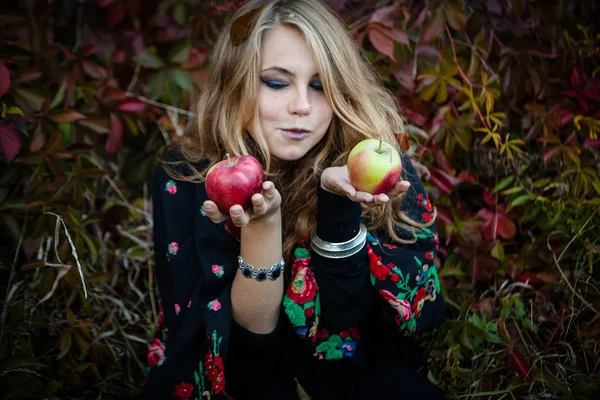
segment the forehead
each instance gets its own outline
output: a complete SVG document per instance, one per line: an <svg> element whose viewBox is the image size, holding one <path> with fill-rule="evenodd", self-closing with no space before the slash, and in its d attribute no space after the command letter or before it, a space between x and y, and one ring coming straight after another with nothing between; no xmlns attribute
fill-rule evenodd
<svg viewBox="0 0 600 400"><path fill-rule="evenodd" d="M312 72L316 71L316 65L313 58L312 53L301 32L295 28L287 26L279 25L265 31L262 42L261 51L262 69L277 65L289 70L293 72L298 71L303 71Z"/></svg>

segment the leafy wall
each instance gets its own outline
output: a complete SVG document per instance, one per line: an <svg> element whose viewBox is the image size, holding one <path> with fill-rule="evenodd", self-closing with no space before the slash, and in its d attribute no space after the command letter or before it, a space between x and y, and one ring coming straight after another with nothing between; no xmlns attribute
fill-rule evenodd
<svg viewBox="0 0 600 400"><path fill-rule="evenodd" d="M388 87L394 92L410 125L409 135L433 202L438 207L441 242L439 265L448 307L448 320L425 340L432 349L430 378L444 386L451 398L599 398L600 279L600 153L600 35L595 24L599 3L593 0L382 1L330 0L329 4L339 12ZM2 304L0 371L1 398L100 398L135 397L144 379L147 343L158 317L153 291L152 223L149 192L154 154L163 144L178 140L189 121L210 64L210 53L220 28L238 6L236 2L188 0L145 2L140 0L50 1L26 0L16 5L0 2L0 280Z"/></svg>

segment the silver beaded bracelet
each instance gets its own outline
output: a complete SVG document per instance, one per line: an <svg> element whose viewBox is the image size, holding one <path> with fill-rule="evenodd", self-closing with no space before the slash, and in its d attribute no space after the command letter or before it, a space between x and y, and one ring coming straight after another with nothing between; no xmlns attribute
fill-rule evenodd
<svg viewBox="0 0 600 400"><path fill-rule="evenodd" d="M354 238L344 242L338 243L326 242L318 237L315 229L311 234L312 248L317 254L327 258L336 259L345 258L353 255L359 252L364 246L366 244L367 230L365 225L361 223L359 232Z"/></svg>
<svg viewBox="0 0 600 400"><path fill-rule="evenodd" d="M279 264L275 264L268 270L264 268L255 269L252 265L244 263L241 254L238 257L238 268L242 273L244 277L249 279L253 278L260 282L265 281L267 278L273 281L277 279L281 276L284 271L285 266L285 262L283 258Z"/></svg>

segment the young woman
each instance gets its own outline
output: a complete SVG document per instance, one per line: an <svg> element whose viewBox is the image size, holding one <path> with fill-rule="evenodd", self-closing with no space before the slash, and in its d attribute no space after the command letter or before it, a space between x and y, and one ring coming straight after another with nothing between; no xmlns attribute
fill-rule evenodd
<svg viewBox="0 0 600 400"><path fill-rule="evenodd" d="M438 249L434 210L408 157L402 152L403 177L388 194L374 195L356 190L350 183L346 163L351 149L363 139L378 138L399 147L394 135L404 129L392 96L385 90L336 15L318 0L248 1L238 10L216 44L211 73L197 109L197 123L187 139L175 148L165 148L156 171L153 190L157 289L160 300L160 321L148 355L149 373L142 399L297 399L299 387L313 399L433 399L443 397L422 371L424 356L410 335L429 328L443 317L444 305L433 259ZM261 162L267 176L260 193L253 196L250 210L237 205L223 212L207 197L204 181L209 168L227 156L252 155Z"/></svg>

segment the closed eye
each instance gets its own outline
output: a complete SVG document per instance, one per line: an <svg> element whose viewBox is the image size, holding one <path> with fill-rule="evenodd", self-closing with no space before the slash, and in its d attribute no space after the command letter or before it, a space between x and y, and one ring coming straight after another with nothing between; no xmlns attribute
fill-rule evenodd
<svg viewBox="0 0 600 400"><path fill-rule="evenodd" d="M284 82L273 80L265 80L261 79L261 82L267 86L267 87L277 90L282 89L288 86L289 85L282 83Z"/></svg>
<svg viewBox="0 0 600 400"><path fill-rule="evenodd" d="M280 90L285 88L290 85L288 85L280 81L276 80L269 80L261 79L261 82L268 87L274 90ZM313 90L319 91L323 91L323 88L321 82L317 81L318 82L312 82L310 85Z"/></svg>

